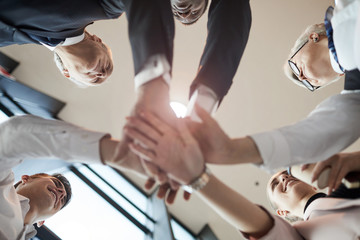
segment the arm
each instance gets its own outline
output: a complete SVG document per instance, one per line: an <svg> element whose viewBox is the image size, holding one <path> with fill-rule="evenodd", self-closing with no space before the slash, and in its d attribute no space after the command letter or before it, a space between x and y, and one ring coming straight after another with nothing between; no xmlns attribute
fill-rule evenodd
<svg viewBox="0 0 360 240"><path fill-rule="evenodd" d="M258 206L248 200L240 194L230 188L213 175L211 175L208 184L202 189L196 192L197 194L223 218L239 230L254 237L260 237L266 234L273 226L273 219L264 211Z"/></svg>
<svg viewBox="0 0 360 240"><path fill-rule="evenodd" d="M142 114L142 118L129 118L126 130L128 135L142 143L147 148L131 144L130 149L146 159L155 163L172 177L176 178L180 183L187 184L198 177L203 168L204 160L201 154L199 147L194 139L185 125L178 125L178 133L159 119L150 113ZM197 193L204 201L212 207L226 220L240 230L248 235L259 238L265 235L265 239L275 239L279 230L285 236L292 236L288 239L300 239L300 237L291 225L280 219L275 220L280 223L276 225L276 229L273 230L274 221L272 216L258 206L249 201L240 194L234 191L215 177L210 175L210 179L206 186L199 190Z"/></svg>
<svg viewBox="0 0 360 240"><path fill-rule="evenodd" d="M190 97L199 84L202 84L209 87L214 90L220 100L226 95L230 87L248 40L251 23L251 10L248 0L239 0L235 1L231 0L212 0L209 11L207 29L208 27L208 32L206 44L203 54L201 58L198 73L191 87Z"/></svg>
<svg viewBox="0 0 360 240"><path fill-rule="evenodd" d="M339 94L331 97L322 102L307 118L292 125L280 128L276 130L269 132L252 135L252 139L254 140L264 162L264 167L269 170L294 165L318 162L328 158L341 151L360 137L360 125L358 122L360 115L360 93L350 93L348 94Z"/></svg>
<svg viewBox="0 0 360 240"><path fill-rule="evenodd" d="M215 120L203 109L197 105L195 107L197 113L201 120L201 123L191 121L187 121L187 123L200 146L207 163L224 164L255 163L260 164L262 161L260 154L254 141L249 137L230 139Z"/></svg>
<svg viewBox="0 0 360 240"><path fill-rule="evenodd" d="M70 162L99 163L103 163L122 170L133 170L145 175L145 171L136 155L130 155L121 148L121 142L111 138L108 134L91 131L59 120L50 120L28 115L11 118L0 125L0 152L1 170L10 169L21 163L20 159L29 158L58 158Z"/></svg>

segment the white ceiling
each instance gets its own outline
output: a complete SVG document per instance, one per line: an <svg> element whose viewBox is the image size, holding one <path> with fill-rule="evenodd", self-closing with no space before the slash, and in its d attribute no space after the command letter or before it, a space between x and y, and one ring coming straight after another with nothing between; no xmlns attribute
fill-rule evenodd
<svg viewBox="0 0 360 240"><path fill-rule="evenodd" d="M251 1L253 20L250 38L232 87L216 114L216 118L227 133L234 138L290 124L306 116L317 104L328 96L340 92L343 85L343 80L313 93L296 86L287 79L282 72L282 67L296 38L309 24L321 22L326 8L334 2L329 0L315 1L309 0L295 1L291 0L285 1L276 0L270 1ZM127 34L127 23L124 16L117 20L100 21L88 27L89 31L97 34L113 49L114 71L108 82L102 86L86 89L79 89L60 75L52 61L52 53L42 46L27 45L23 46L11 46L0 49L22 63L14 72L17 80L68 103L58 116L64 120L92 129L111 133L114 137L119 138L125 119L135 101L132 56ZM171 99L186 104L189 86L195 75L206 37L206 17L193 26L184 26L177 23L176 29L173 76L171 90ZM169 207L172 213L196 233L208 222L219 239L230 240L242 239L239 233L211 210L195 195L189 202L185 202L178 196L175 204ZM269 175L253 166L210 166L214 173L227 184L253 201L267 206L265 188ZM360 144L358 143L351 149L359 149ZM137 182L143 182L134 177Z"/></svg>

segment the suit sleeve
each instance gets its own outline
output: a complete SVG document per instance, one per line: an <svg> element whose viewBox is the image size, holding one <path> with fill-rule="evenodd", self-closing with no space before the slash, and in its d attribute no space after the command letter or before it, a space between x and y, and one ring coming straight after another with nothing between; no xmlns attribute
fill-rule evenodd
<svg viewBox="0 0 360 240"><path fill-rule="evenodd" d="M2 47L15 44L22 44L35 43L39 44L32 39L26 34L11 26L7 24L0 20L0 47Z"/></svg>
<svg viewBox="0 0 360 240"><path fill-rule="evenodd" d="M232 83L232 80L237 70L241 58L245 49L249 35L251 23L251 12L250 5L248 0L212 0L209 11L207 29L208 27L208 34L205 48L202 56L200 62L198 73L191 87L190 96L200 83L211 88L216 93L220 100L226 95Z"/></svg>
<svg viewBox="0 0 360 240"><path fill-rule="evenodd" d="M166 56L168 63L172 66L173 50L174 28L174 21L169 0L126 0L124 3L125 11L127 16L129 37L133 55L135 71L135 75L138 74L148 59L152 56L159 54Z"/></svg>

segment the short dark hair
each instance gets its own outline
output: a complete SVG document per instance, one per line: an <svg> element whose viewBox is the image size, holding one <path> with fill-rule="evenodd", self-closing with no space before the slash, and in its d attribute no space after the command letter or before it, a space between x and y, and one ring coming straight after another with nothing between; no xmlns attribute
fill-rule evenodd
<svg viewBox="0 0 360 240"><path fill-rule="evenodd" d="M32 178L49 177L53 177L59 180L64 186L66 192L66 196L65 203L62 207L61 209L65 207L70 201L72 196L72 192L71 185L67 178L61 174L60 173L56 173L51 175L44 173L39 173L29 176ZM22 181L18 181L14 186L15 190L18 187L21 182Z"/></svg>
<svg viewBox="0 0 360 240"><path fill-rule="evenodd" d="M205 7L202 13L199 18L198 18L194 21L189 23L185 23L181 22L182 24L187 25L191 25L197 22L203 15L206 11L208 6L208 0L205 0Z"/></svg>

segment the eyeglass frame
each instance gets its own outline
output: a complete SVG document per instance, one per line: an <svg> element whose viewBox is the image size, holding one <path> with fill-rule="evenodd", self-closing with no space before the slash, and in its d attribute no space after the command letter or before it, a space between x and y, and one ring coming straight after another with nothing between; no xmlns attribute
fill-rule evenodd
<svg viewBox="0 0 360 240"><path fill-rule="evenodd" d="M289 66L293 73L296 77L299 77L300 75L300 71L296 64L292 61L291 60L309 41L310 40L307 40L290 58L288 61ZM298 79L307 89L313 92L314 91L319 88L321 87L319 86L313 86L310 82L306 80L302 80ZM296 73L296 71L299 72L299 74ZM293 68L294 66L295 68L295 69Z"/></svg>

